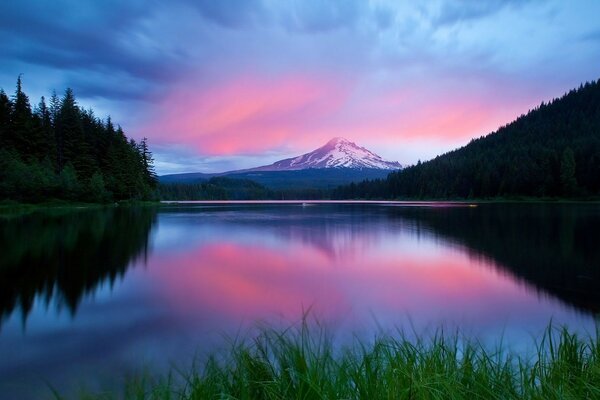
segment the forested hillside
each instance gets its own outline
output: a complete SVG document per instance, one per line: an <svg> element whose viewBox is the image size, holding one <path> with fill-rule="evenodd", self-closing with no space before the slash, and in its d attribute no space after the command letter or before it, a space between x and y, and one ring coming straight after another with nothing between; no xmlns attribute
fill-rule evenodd
<svg viewBox="0 0 600 400"><path fill-rule="evenodd" d="M68 88L60 99L54 92L48 103L43 96L38 105L32 108L28 97L22 89L22 82L19 76L15 93L10 97L0 88L0 200L9 199L18 201L35 202L53 199L100 202L128 199L148 199L153 197L156 183L152 157L145 138L138 143L132 139L128 139L120 126L114 126L110 118L104 121L96 117L91 109L85 110L78 106L72 90Z"/></svg>
<svg viewBox="0 0 600 400"><path fill-rule="evenodd" d="M583 85L548 104L543 104L509 124L486 136L472 141L464 147L437 157L433 160L415 165L398 172L390 173L386 179L366 181L339 187L334 192L334 198L483 198L524 196L573 198L600 195L600 80Z"/></svg>
<svg viewBox="0 0 600 400"><path fill-rule="evenodd" d="M328 197L329 193L326 189L310 188L301 187L297 189L272 189L251 180L226 177L214 177L206 181L195 183L159 183L157 191L160 200L261 200L322 199Z"/></svg>

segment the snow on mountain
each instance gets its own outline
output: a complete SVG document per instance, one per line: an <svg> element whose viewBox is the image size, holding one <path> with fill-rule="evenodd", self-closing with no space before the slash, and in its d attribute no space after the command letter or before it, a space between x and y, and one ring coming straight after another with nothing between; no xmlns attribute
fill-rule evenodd
<svg viewBox="0 0 600 400"><path fill-rule="evenodd" d="M363 169L385 169L390 170L401 169L402 165L397 162L385 161L380 156L341 137L336 137L323 146L313 151L297 157L282 160L269 165L250 169L253 171L272 171L299 170L311 168L340 168Z"/></svg>

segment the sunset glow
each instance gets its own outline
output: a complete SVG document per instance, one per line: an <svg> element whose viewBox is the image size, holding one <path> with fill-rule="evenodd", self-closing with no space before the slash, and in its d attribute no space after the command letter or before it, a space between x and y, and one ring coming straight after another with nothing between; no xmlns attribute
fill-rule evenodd
<svg viewBox="0 0 600 400"><path fill-rule="evenodd" d="M554 0L538 2L458 2L442 0L421 3L384 1L294 2L290 5L267 0L210 2L179 0L168 5L135 1L107 5L61 0L56 6L32 1L6 2L0 8L3 63L0 86L10 93L18 73L23 73L25 89L35 97L69 86L75 90L83 107L93 107L102 118L110 115L134 138L148 137L155 153L159 174L175 172L213 172L256 166L308 152L337 136L348 138L386 158L406 165L431 158L493 131L542 102L558 96L586 80L596 79L600 47L597 18L600 3L582 0L572 4Z"/></svg>
<svg viewBox="0 0 600 400"><path fill-rule="evenodd" d="M558 394L566 400L597 397L600 392L600 335L600 268L597 233L600 222L600 0L0 0L0 397L24 400L46 398L363 398L546 398Z"/></svg>
<svg viewBox="0 0 600 400"><path fill-rule="evenodd" d="M530 293L527 286L518 284L514 277L490 259L452 246L442 240L435 241L426 230L416 230L408 225L399 230L379 230L373 222L364 230L349 231L347 227L330 224L323 230L314 231L302 226L288 226L285 234L272 227L260 231L261 242L251 239L259 236L258 226L250 225L244 235L230 235L234 227L245 226L249 221L212 226L211 235L205 237L205 224L212 225L214 216L207 214L185 228L186 244L153 258L148 266L150 281L161 282L153 290L161 303L168 303L171 310L180 316L202 314L218 315L220 320L248 324L258 320L282 319L289 322L297 320L305 309L324 321L334 321L360 329L373 323L371 311L376 309L378 322L397 321L408 315L417 324L428 324L434 321L481 321L484 325L504 322L509 317L518 320L533 319L543 324L556 303L549 301L540 304L540 299ZM170 238L179 236L175 231L166 230L157 236L157 246L171 248ZM162 225L169 226L175 222L166 217Z"/></svg>

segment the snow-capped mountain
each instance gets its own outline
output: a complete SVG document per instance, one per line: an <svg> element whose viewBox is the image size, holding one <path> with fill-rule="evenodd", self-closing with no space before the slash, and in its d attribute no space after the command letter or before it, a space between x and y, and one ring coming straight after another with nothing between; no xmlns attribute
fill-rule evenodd
<svg viewBox="0 0 600 400"><path fill-rule="evenodd" d="M272 164L251 169L247 171L283 171L300 170L312 168L340 168L363 169L378 169L393 170L402 168L401 163L383 160L380 156L341 137L337 137L332 139L323 146L311 152L299 156L278 161Z"/></svg>

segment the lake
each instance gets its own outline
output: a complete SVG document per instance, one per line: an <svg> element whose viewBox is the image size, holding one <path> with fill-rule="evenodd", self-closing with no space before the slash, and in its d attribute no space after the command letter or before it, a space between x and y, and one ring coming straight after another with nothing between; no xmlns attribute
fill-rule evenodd
<svg viewBox="0 0 600 400"><path fill-rule="evenodd" d="M600 307L600 204L494 204L412 203L258 203L250 204L228 203L194 203L135 208L121 207L91 210L53 210L0 220L0 393L7 398L51 398L50 386L69 396L84 388L92 391L121 389L126 377L145 371L161 373L174 366L185 367L211 353L225 349L234 338L251 335L258 322L284 327L299 321L304 313L326 325L341 343L355 336L367 338L398 329L424 335L441 327L458 330L491 345L502 341L521 352L529 352L534 339L553 321L583 333L593 332Z"/></svg>

